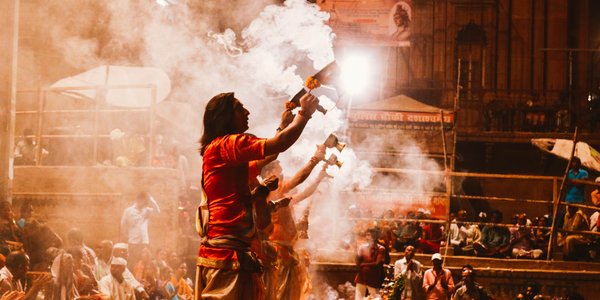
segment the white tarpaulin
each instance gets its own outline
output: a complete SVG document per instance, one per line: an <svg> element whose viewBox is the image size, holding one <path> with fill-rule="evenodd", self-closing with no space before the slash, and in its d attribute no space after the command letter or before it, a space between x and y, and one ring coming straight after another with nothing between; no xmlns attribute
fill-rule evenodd
<svg viewBox="0 0 600 300"><path fill-rule="evenodd" d="M171 88L171 83L167 74L162 69L147 67L109 66L100 66L82 73L69 77L64 78L51 85L51 88L67 88L62 93L75 97L93 100L99 99L111 105L125 107L149 107L155 97L155 104L162 101L169 95ZM152 87L155 87L155 95L152 92ZM96 95L100 89L102 95Z"/></svg>
<svg viewBox="0 0 600 300"><path fill-rule="evenodd" d="M573 146L573 140L561 139L538 138L540 139L532 139L531 143L544 151L568 160L571 154ZM577 144L574 155L580 158L582 165L590 169L600 171L600 153L585 142L577 142Z"/></svg>

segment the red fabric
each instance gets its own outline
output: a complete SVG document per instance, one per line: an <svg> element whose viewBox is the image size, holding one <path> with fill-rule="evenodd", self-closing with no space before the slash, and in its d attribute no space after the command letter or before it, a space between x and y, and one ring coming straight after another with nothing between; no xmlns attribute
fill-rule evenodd
<svg viewBox="0 0 600 300"><path fill-rule="evenodd" d="M210 215L207 235L209 239L225 235L232 235L243 236L251 233L253 229L253 222L248 181L250 174L256 171L249 171L249 161L264 159L264 147L266 139L259 138L246 134L235 134L217 138L206 147L203 157L203 169L204 189L207 196ZM234 250L210 247L201 245L199 251L199 257L221 260L229 259L237 260Z"/></svg>

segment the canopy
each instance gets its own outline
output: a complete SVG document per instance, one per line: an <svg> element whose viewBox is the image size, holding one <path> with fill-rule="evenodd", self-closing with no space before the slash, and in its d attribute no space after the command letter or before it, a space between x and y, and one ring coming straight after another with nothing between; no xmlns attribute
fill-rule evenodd
<svg viewBox="0 0 600 300"><path fill-rule="evenodd" d="M441 117L441 111L443 114L443 123L448 127L452 126L454 120L454 116L453 112L429 105L425 104L405 95L398 95L393 97L363 104L352 107L350 114L350 119L351 127L384 128L415 129L431 129L432 127L439 128Z"/></svg>
<svg viewBox="0 0 600 300"><path fill-rule="evenodd" d="M148 107L153 103L158 103L164 100L170 92L171 88L171 83L167 74L162 69L146 67L110 66L104 65L73 76L64 78L51 85L51 88L59 89L61 93L70 95L77 98L93 100L99 99L99 96L104 98L102 100L111 105L123 107ZM97 95L98 90L103 94ZM156 90L153 94L153 88Z"/></svg>
<svg viewBox="0 0 600 300"><path fill-rule="evenodd" d="M569 159L573 148L573 140L561 139L539 138L537 139L532 139L531 143L535 146L546 152L553 154L564 159ZM600 171L600 153L585 142L577 142L574 155L580 158L582 165L588 168Z"/></svg>

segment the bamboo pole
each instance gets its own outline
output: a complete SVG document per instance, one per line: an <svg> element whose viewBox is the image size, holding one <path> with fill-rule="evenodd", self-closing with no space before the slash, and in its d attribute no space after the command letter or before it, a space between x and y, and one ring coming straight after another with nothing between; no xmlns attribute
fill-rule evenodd
<svg viewBox="0 0 600 300"><path fill-rule="evenodd" d="M552 248L554 241L556 225L556 220L558 212L559 202L562 197L566 180L567 178L571 163L573 157L575 152L578 132L578 128L576 127L574 132L573 139L573 146L565 172L562 179L561 184L558 195L554 200L553 207L553 217L552 221L551 232L548 245L547 254L547 261L552 257Z"/></svg>

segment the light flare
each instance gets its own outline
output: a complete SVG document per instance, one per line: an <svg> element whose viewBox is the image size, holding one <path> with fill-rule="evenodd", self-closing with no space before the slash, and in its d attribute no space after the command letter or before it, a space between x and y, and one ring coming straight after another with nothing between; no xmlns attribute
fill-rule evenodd
<svg viewBox="0 0 600 300"><path fill-rule="evenodd" d="M341 72L341 84L344 91L353 94L359 94L365 91L370 84L372 84L371 79L372 77L371 58L363 53L348 54L340 63Z"/></svg>

